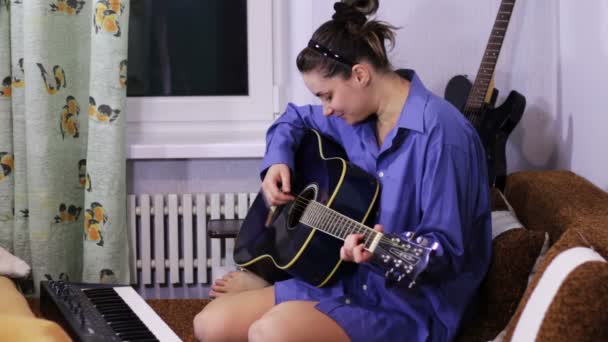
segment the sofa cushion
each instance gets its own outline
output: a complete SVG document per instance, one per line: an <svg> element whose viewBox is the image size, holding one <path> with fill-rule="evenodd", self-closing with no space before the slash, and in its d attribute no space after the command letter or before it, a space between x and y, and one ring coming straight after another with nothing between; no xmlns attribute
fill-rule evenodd
<svg viewBox="0 0 608 342"><path fill-rule="evenodd" d="M507 325L524 293L528 283L528 278L539 257L548 245L548 235L538 231L530 231L524 228L510 209L510 205L498 190L492 188L492 195L493 253L491 265L479 291L478 306L474 315L475 319L464 324L459 337L459 341L487 341L495 338Z"/></svg>
<svg viewBox="0 0 608 342"><path fill-rule="evenodd" d="M507 329L505 340L513 341L608 341L608 275L608 264L605 259L592 249L587 247L574 247L561 251L557 254L551 253L547 255L547 264L541 268L542 273L535 277L525 295Z"/></svg>
<svg viewBox="0 0 608 342"><path fill-rule="evenodd" d="M558 170L560 171L522 171L513 173L508 176L504 193L515 210L521 222L530 230L548 231L552 243L558 240L570 226L581 227L583 226L577 221L591 217L608 217L608 193L599 188L584 178L570 171Z"/></svg>

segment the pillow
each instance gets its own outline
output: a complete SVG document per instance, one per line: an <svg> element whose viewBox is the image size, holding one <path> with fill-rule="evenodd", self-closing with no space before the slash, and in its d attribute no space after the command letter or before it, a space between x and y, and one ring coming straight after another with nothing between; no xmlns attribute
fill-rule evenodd
<svg viewBox="0 0 608 342"><path fill-rule="evenodd" d="M543 232L526 230L514 214L504 196L496 189L492 189L492 220L493 252L491 264L479 291L473 320L463 324L459 338L460 341L486 341L494 339L507 325L515 312L528 284L529 276L542 252L548 248L548 235Z"/></svg>
<svg viewBox="0 0 608 342"><path fill-rule="evenodd" d="M51 321L36 318L6 314L0 314L0 341L25 341L48 342L66 342L71 340L65 331L57 324Z"/></svg>
<svg viewBox="0 0 608 342"><path fill-rule="evenodd" d="M587 247L574 247L561 252L552 260L533 287L529 290L508 327L505 338L512 341L608 341L608 268L608 264L605 259L592 249Z"/></svg>
<svg viewBox="0 0 608 342"><path fill-rule="evenodd" d="M30 275L31 268L28 264L2 247L0 245L0 276L6 276L12 278L25 278L29 273Z"/></svg>

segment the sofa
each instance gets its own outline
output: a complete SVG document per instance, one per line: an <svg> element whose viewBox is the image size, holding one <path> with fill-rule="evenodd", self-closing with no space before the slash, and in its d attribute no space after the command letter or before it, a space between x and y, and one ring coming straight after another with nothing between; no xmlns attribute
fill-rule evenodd
<svg viewBox="0 0 608 342"><path fill-rule="evenodd" d="M569 171L526 171L509 174L504 192L492 189L493 221L493 261L479 292L479 306L472 308L472 320L463 322L458 341L608 341L608 264L605 260L608 256L608 194L583 178ZM70 339L54 323L34 318L24 299L8 279L0 277L0 341L62 341ZM161 318L169 324L180 337L187 341L193 340L191 322L206 301L201 299L148 301ZM20 329L30 334L39 334L47 339L19 338Z"/></svg>
<svg viewBox="0 0 608 342"><path fill-rule="evenodd" d="M492 188L493 224L493 260L479 293L481 298L470 321L463 322L458 341L608 341L608 234L608 194L585 179L569 171L524 171L508 175L504 193Z"/></svg>

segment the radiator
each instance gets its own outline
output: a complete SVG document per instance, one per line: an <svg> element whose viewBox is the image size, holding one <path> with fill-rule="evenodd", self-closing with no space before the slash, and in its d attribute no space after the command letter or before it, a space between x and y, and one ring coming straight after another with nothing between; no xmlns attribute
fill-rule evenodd
<svg viewBox="0 0 608 342"><path fill-rule="evenodd" d="M128 209L129 223L131 283L140 287L151 285L185 286L193 284L208 284L226 271L234 268L233 254L234 246L234 238L218 239L209 239L207 233L207 224L210 220L244 218L257 193L200 193L198 194L141 194L128 196Z"/></svg>

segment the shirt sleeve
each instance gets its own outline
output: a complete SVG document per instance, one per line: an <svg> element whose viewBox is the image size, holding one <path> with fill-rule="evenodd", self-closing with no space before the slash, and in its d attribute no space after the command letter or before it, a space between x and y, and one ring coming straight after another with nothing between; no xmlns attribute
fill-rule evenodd
<svg viewBox="0 0 608 342"><path fill-rule="evenodd" d="M304 106L299 106L289 103L285 112L271 125L266 134L266 147L265 154L260 167L261 176L263 177L267 169L272 165L281 163L286 164L292 169L294 165L294 154L306 128L314 129L318 131L322 134L330 137L340 144L343 142L342 138L346 123L339 119L331 116L326 118L322 112L322 107L310 105Z"/></svg>
<svg viewBox="0 0 608 342"><path fill-rule="evenodd" d="M464 151L461 146L445 144L437 144L430 147L424 166L421 200L422 217L414 232L416 236L426 238L430 244L437 242L438 248L432 257L425 275L431 278L456 276L456 274L476 272L476 270L485 268L489 262L491 245L491 228L487 219L490 211L485 165L473 148L469 151Z"/></svg>

